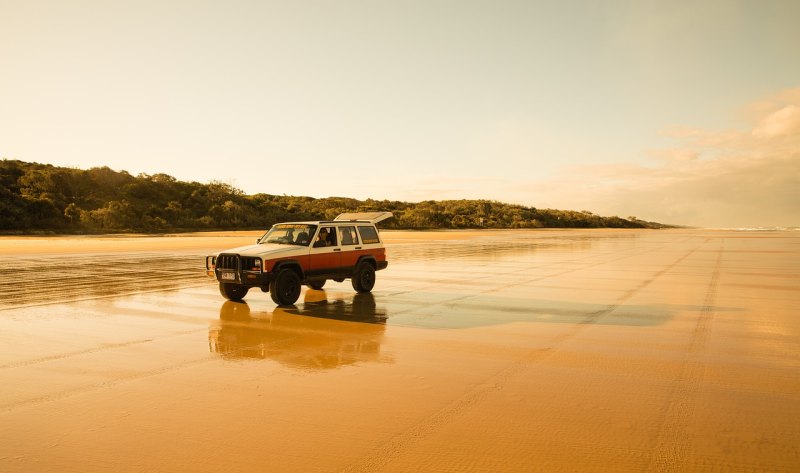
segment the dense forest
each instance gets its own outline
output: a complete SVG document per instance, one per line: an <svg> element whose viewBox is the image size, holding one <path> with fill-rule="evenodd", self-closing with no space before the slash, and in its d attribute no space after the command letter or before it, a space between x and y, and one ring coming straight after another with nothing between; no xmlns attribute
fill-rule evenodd
<svg viewBox="0 0 800 473"><path fill-rule="evenodd" d="M263 194L248 195L231 185L219 182L204 183L180 181L166 174L141 174L137 176L103 167L85 170L3 159L0 163L0 233L39 233L43 232L76 233L151 232L239 229L261 229L280 221L331 219L345 211L383 210L394 212L395 218L381 224L382 228L427 229L497 228L659 228L663 225L634 218L602 217L587 211L573 211L542 209L482 200L425 201L417 203L383 200L360 200L343 197L318 198Z"/></svg>

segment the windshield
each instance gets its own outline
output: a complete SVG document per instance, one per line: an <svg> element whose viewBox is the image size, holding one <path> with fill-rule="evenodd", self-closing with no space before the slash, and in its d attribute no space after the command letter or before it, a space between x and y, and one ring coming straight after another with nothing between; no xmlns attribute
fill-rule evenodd
<svg viewBox="0 0 800 473"><path fill-rule="evenodd" d="M276 224L257 242L260 244L270 243L277 244L286 244L304 246L308 246L310 242L311 237L316 230L316 225L302 224Z"/></svg>

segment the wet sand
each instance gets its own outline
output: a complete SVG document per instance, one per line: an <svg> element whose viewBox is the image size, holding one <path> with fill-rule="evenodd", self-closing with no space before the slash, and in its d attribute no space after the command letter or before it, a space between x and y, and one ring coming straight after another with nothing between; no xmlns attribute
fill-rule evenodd
<svg viewBox="0 0 800 473"><path fill-rule="evenodd" d="M250 242L257 234L184 235L171 237L119 237L0 238L0 472L62 471L320 471L799 471L800 465L800 236L795 232L580 230L574 231L442 232L385 232L390 260L371 295L356 295L348 283L329 283L323 291L305 290L295 308L277 309L266 294L251 289L244 304L224 301L202 272L202 253Z"/></svg>

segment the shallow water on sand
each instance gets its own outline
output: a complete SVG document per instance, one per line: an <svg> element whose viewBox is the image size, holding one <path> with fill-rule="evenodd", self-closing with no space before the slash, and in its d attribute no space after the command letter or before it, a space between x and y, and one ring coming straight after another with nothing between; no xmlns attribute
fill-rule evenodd
<svg viewBox="0 0 800 473"><path fill-rule="evenodd" d="M574 231L442 232L422 233L384 232L390 261L371 294L357 295L348 284L328 282L323 291L305 290L296 306L276 309L268 295L252 289L243 303L225 302L203 272L203 253L241 244L228 234L181 250L173 239L163 246L148 240L131 252L104 241L102 248L4 254L0 275L0 471L410 471L796 471L800 463L800 319L800 237L793 232L582 230Z"/></svg>

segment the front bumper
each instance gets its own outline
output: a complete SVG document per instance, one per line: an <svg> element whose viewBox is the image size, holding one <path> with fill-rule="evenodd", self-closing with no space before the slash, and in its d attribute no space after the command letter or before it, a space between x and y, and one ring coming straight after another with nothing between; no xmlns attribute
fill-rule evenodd
<svg viewBox="0 0 800 473"><path fill-rule="evenodd" d="M213 277L222 283L230 283L251 286L257 286L259 287L268 286L274 278L272 273L263 273L248 271L240 271L228 269L216 269L213 271L207 271L208 275Z"/></svg>
<svg viewBox="0 0 800 473"><path fill-rule="evenodd" d="M233 254L224 254L217 257L209 255L206 259L206 275L222 283L226 283L243 285L251 287L268 287L270 283L274 278L273 273L254 270L243 269L242 259L239 255ZM248 264L243 267L250 267Z"/></svg>

